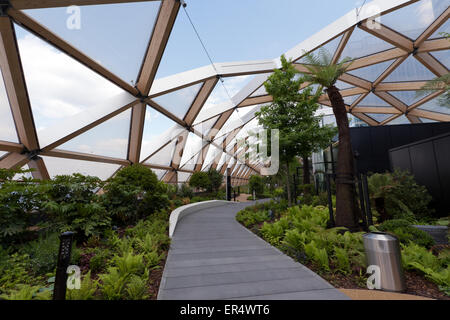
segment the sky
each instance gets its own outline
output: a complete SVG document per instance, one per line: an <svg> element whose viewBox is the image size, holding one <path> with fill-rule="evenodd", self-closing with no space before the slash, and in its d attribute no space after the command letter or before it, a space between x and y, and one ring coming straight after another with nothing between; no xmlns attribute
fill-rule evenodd
<svg viewBox="0 0 450 320"><path fill-rule="evenodd" d="M214 62L227 62L276 58L361 4L361 0L321 0L315 1L293 0L186 0L188 12ZM159 8L159 1L107 5L81 6L78 16L64 8L26 10L26 13L126 81L133 84L137 77ZM76 115L97 110L98 116L111 98L117 97L117 101L126 101L134 97L126 97L121 90L103 78L20 27L15 27L38 135L66 121L78 122ZM204 66L210 63L182 7L181 8L155 78L163 77ZM112 119L64 146L69 150L90 153L98 152L102 155L122 158L126 156L127 126L130 114L125 112L116 119ZM143 146L148 145L163 132L173 126L174 122L149 107L145 124ZM252 76L225 78L226 92L220 83L206 103L205 110L225 101L251 80ZM17 141L5 98L4 88L0 82L0 140ZM168 107L195 95L198 89L195 85L189 89L161 98L161 105Z"/></svg>

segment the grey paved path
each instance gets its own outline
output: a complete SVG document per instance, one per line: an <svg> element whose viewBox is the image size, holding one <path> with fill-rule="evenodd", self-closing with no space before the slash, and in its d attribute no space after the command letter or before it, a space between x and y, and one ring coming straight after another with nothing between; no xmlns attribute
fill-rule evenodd
<svg viewBox="0 0 450 320"><path fill-rule="evenodd" d="M158 299L165 300L262 299L290 299L294 300L323 299L350 299L313 272L290 258L255 235L242 226L235 220L235 216L238 211L253 203L238 203L199 211L183 218L178 224L175 230L165 267L160 289Z"/></svg>

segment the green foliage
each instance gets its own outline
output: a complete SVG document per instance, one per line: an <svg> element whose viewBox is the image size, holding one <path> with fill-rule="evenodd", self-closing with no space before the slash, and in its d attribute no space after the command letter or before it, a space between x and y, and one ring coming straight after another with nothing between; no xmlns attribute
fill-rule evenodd
<svg viewBox="0 0 450 320"><path fill-rule="evenodd" d="M193 196L193 192L192 188L190 188L188 184L184 183L179 188L177 192L177 195L182 198L192 198Z"/></svg>
<svg viewBox="0 0 450 320"><path fill-rule="evenodd" d="M249 187L252 194L254 190L257 196L264 194L264 185L262 177L257 175L252 175L249 180Z"/></svg>
<svg viewBox="0 0 450 320"><path fill-rule="evenodd" d="M11 179L17 174L22 174L29 171L17 170L12 170L0 169L0 225L2 226L0 230L0 243L8 244L14 241L23 240L28 233L27 229L31 224L31 220L42 207L45 198L40 189L40 185L29 179L24 179L21 183Z"/></svg>
<svg viewBox="0 0 450 320"><path fill-rule="evenodd" d="M210 185L211 183L209 178L208 173L200 171L198 172L193 173L189 181L189 185L192 187L196 188L207 189Z"/></svg>
<svg viewBox="0 0 450 320"><path fill-rule="evenodd" d="M29 256L30 259L29 266L36 275L51 272L56 268L57 261L60 242L58 233L53 233L46 236L44 235L40 237L36 240L30 242L21 247L21 252ZM76 247L75 242L72 247L71 264L77 264L79 257L79 251Z"/></svg>
<svg viewBox="0 0 450 320"><path fill-rule="evenodd" d="M337 63L332 63L333 55L324 48L320 48L317 55L310 53L305 55L304 58L306 61L305 67L307 68L309 72L304 74L304 81L318 84L326 88L329 88L335 85L336 82L342 74L344 74L350 65L349 61L352 59L346 56L341 62Z"/></svg>
<svg viewBox="0 0 450 320"><path fill-rule="evenodd" d="M280 242L284 235L285 231L284 227L283 229L283 224L278 222L273 223L269 223L265 222L260 230L261 233L263 238L271 244L275 246L279 245Z"/></svg>
<svg viewBox="0 0 450 320"><path fill-rule="evenodd" d="M107 300L118 300L123 298L123 292L130 274L121 274L116 267L109 267L107 273L99 276L101 282L99 286L101 290L102 297Z"/></svg>
<svg viewBox="0 0 450 320"><path fill-rule="evenodd" d="M98 288L98 281L93 281L91 278L91 271L90 271L82 278L81 283L80 289L68 290L67 289L66 295L66 299L69 300L92 300L95 298L95 294Z"/></svg>
<svg viewBox="0 0 450 320"><path fill-rule="evenodd" d="M411 241L418 245L429 248L434 245L434 241L432 237L427 233L423 231L412 226L408 220L400 219L395 219L386 221L377 227L381 231L390 232L396 235L401 243L406 244Z"/></svg>
<svg viewBox="0 0 450 320"><path fill-rule="evenodd" d="M439 285L440 289L448 295L450 291L450 266L448 263L448 258L449 252L446 253L437 257L423 247L411 242L407 245L402 245L402 262L405 269L418 271L422 273L430 280Z"/></svg>
<svg viewBox="0 0 450 320"><path fill-rule="evenodd" d="M347 252L348 251L343 248L337 247L337 245L334 249L333 261L335 262L337 270L342 273L347 274L351 273L351 269L350 260Z"/></svg>
<svg viewBox="0 0 450 320"><path fill-rule="evenodd" d="M210 168L207 173L209 180L209 182L208 191L213 192L218 192L219 189L222 184L224 177L225 176L218 171L212 168Z"/></svg>
<svg viewBox="0 0 450 320"><path fill-rule="evenodd" d="M167 193L167 187L164 183L159 181L156 175L148 168L142 165L135 164L124 168L117 173L114 177L110 179L105 187L104 204L107 209L112 215L116 223L123 224L127 224L134 223L140 219L145 217L169 206L169 201Z"/></svg>
<svg viewBox="0 0 450 320"><path fill-rule="evenodd" d="M312 153L318 151L328 145L336 132L335 128L328 126L322 126L321 121L322 117L315 115L319 106L318 102L320 94L320 89L313 94L311 86L300 90L305 81L302 77L298 77L298 72L291 62L286 60L285 56L281 56L282 69L276 69L264 84L267 93L272 96L273 100L272 104L261 107L260 111L256 113L259 123L266 129L275 129L279 130L279 140L280 158L282 162L291 162L297 155L305 158L309 157ZM270 151L270 138L262 143L266 145Z"/></svg>
<svg viewBox="0 0 450 320"><path fill-rule="evenodd" d="M76 232L78 237L82 238L94 235L98 235L110 226L110 216L100 202L98 197L95 192L103 185L102 181L96 177L84 176L80 174L74 174L71 176L65 175L55 177L52 181L46 182L43 186L46 190L48 197L48 201L44 204L44 209L51 221L49 224L52 229L59 232L72 231Z"/></svg>
<svg viewBox="0 0 450 320"><path fill-rule="evenodd" d="M270 219L266 211L258 212L249 211L245 210L239 211L236 217L237 221L243 224L244 226L249 227L262 222L267 221Z"/></svg>
<svg viewBox="0 0 450 320"><path fill-rule="evenodd" d="M399 219L405 219L413 223L417 220L424 219L428 219L433 211L428 207L432 199L425 187L417 184L413 175L406 171L397 170L392 173L378 174L373 174L368 178L368 182L370 193L372 199L384 199L384 207L376 206L378 210L385 210L390 218Z"/></svg>
<svg viewBox="0 0 450 320"><path fill-rule="evenodd" d="M144 300L148 298L149 297L148 293L147 282L145 278L142 278L138 276L134 275L133 274L130 278L126 287L126 291L127 293L128 299L133 300ZM146 279L147 278L148 278L148 273L147 275Z"/></svg>

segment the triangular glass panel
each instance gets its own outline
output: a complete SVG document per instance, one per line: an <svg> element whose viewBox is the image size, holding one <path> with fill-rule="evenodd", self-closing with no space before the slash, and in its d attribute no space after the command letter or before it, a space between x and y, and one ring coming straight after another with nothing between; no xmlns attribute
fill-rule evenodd
<svg viewBox="0 0 450 320"><path fill-rule="evenodd" d="M429 111L438 112L436 113L450 114L450 106L443 106L443 101L442 94L441 96L431 100L424 104L418 107L418 109Z"/></svg>
<svg viewBox="0 0 450 320"><path fill-rule="evenodd" d="M350 106L351 105L362 95L352 95L354 96L349 96L343 97L343 99L345 104Z"/></svg>
<svg viewBox="0 0 450 320"><path fill-rule="evenodd" d="M350 84L340 80L338 80L337 82L336 80L335 86L340 90L348 89L350 88L354 88L354 85Z"/></svg>
<svg viewBox="0 0 450 320"><path fill-rule="evenodd" d="M205 66L210 65L210 61L197 37L197 36L191 25L187 16L180 10L173 27L156 75L156 79L165 77ZM179 44L185 44L182 46Z"/></svg>
<svg viewBox="0 0 450 320"><path fill-rule="evenodd" d="M260 87L251 95L249 96L251 97L264 96L269 94L267 92L264 85L263 85Z"/></svg>
<svg viewBox="0 0 450 320"><path fill-rule="evenodd" d="M213 145L210 145L202 167L202 171L206 171L211 165L214 160L218 155L218 154L222 152L223 151L219 149Z"/></svg>
<svg viewBox="0 0 450 320"><path fill-rule="evenodd" d="M219 81L207 99L203 107L196 118L193 124L197 124L204 121L209 119L217 115L234 107L234 106L223 84Z"/></svg>
<svg viewBox="0 0 450 320"><path fill-rule="evenodd" d="M76 173L80 173L84 175L94 176L99 178L103 180L106 180L112 176L121 166L119 165L103 163L86 161L69 159L50 157L44 157L43 158L51 179L58 175L70 175Z"/></svg>
<svg viewBox="0 0 450 320"><path fill-rule="evenodd" d="M389 60L391 61L388 61L376 64L366 67L358 69L353 70L348 72L350 74L371 82L374 82L393 62L393 60Z"/></svg>
<svg viewBox="0 0 450 320"><path fill-rule="evenodd" d="M166 166L170 166L171 162L172 162L173 156L175 149L177 140L175 138L174 140L170 142L155 154L145 161L145 164L153 165Z"/></svg>
<svg viewBox="0 0 450 320"><path fill-rule="evenodd" d="M391 91L388 93L392 95L409 106L413 104L423 98L423 96L418 96L417 91Z"/></svg>
<svg viewBox="0 0 450 320"><path fill-rule="evenodd" d="M194 101L197 95L203 84L204 83L199 83L170 93L164 95L153 98L154 101L180 119L183 119Z"/></svg>
<svg viewBox="0 0 450 320"><path fill-rule="evenodd" d="M244 121L243 117L241 117L239 112L235 111L232 114L222 127L217 134L217 136L220 136L226 133L230 133L233 130L241 126L245 125L245 121Z"/></svg>
<svg viewBox="0 0 450 320"><path fill-rule="evenodd" d="M150 169L157 175L158 180L161 180L167 172L167 170L154 169Z"/></svg>
<svg viewBox="0 0 450 320"><path fill-rule="evenodd" d="M128 144L130 128L131 114L131 109L129 109L108 120L88 131L78 136L59 146L58 149L61 149L71 151L125 159L127 158Z"/></svg>
<svg viewBox="0 0 450 320"><path fill-rule="evenodd" d="M411 123L405 115L401 115L401 116L385 124L388 125L398 125L407 124L411 124Z"/></svg>
<svg viewBox="0 0 450 320"><path fill-rule="evenodd" d="M194 129L200 132L203 136L207 137L210 130L213 127L217 120L220 116L217 116L215 117L200 123L194 126Z"/></svg>
<svg viewBox="0 0 450 320"><path fill-rule="evenodd" d="M390 106L389 104L374 94L373 93L369 93L358 105L359 106L364 106L379 107Z"/></svg>
<svg viewBox="0 0 450 320"><path fill-rule="evenodd" d="M186 183L189 179L191 175L191 173L183 172L179 172L178 171L177 176L178 183Z"/></svg>
<svg viewBox="0 0 450 320"><path fill-rule="evenodd" d="M384 51L389 49L394 48L394 46L368 33L357 27L356 26L348 42L341 55L341 59L348 57L352 59L355 59L367 56Z"/></svg>
<svg viewBox="0 0 450 320"><path fill-rule="evenodd" d="M26 13L43 25L99 63L109 70L128 82L136 81L143 59L146 53L148 42L152 33L160 7L160 1L145 1L145 2L81 6L83 7L65 7L25 10Z"/></svg>
<svg viewBox="0 0 450 320"><path fill-rule="evenodd" d="M218 163L217 170L220 171L226 160L228 156L227 153L224 152L221 157Z"/></svg>
<svg viewBox="0 0 450 320"><path fill-rule="evenodd" d="M430 119L424 118L418 118L420 119L422 123L434 123L438 122L438 121Z"/></svg>
<svg viewBox="0 0 450 320"><path fill-rule="evenodd" d="M12 142L19 142L10 106L9 101L6 90L1 71L0 72L0 140Z"/></svg>
<svg viewBox="0 0 450 320"><path fill-rule="evenodd" d="M450 33L450 20L448 20L434 33L433 34L429 39L434 39L443 38L445 33Z"/></svg>
<svg viewBox="0 0 450 320"><path fill-rule="evenodd" d="M193 169L197 163L197 158L198 154L201 150L204 145L204 141L200 137L193 133L189 133L187 141L184 148L182 157L180 163L180 167L186 169L188 168L184 166L188 165L187 164Z"/></svg>
<svg viewBox="0 0 450 320"><path fill-rule="evenodd" d="M436 76L416 59L412 56L409 56L406 60L391 73L383 82L391 82L412 81L424 81L433 79Z"/></svg>
<svg viewBox="0 0 450 320"><path fill-rule="evenodd" d="M366 113L366 115L378 122L380 122L380 123L389 118L393 115L391 114L382 114L370 113Z"/></svg>
<svg viewBox="0 0 450 320"><path fill-rule="evenodd" d="M330 41L317 49L313 50L315 51L310 52L315 55L323 48L329 53L331 57L333 56L342 38L342 35L341 35ZM299 63L301 63L308 64L308 60L303 57L294 62Z"/></svg>
<svg viewBox="0 0 450 320"><path fill-rule="evenodd" d="M228 95L232 98L241 90L252 80L256 77L253 75L242 75L244 76L224 77L222 79L222 84L227 92L227 97L228 99Z"/></svg>
<svg viewBox="0 0 450 320"><path fill-rule="evenodd" d="M439 61L448 69L450 69L450 50L443 50L441 51L436 51L431 53L432 57L433 56Z"/></svg>
<svg viewBox="0 0 450 320"><path fill-rule="evenodd" d="M408 37L413 40L416 40L447 8L449 4L448 1L436 0L422 0L392 12L381 17L382 24Z"/></svg>
<svg viewBox="0 0 450 320"><path fill-rule="evenodd" d="M136 100L133 96L127 93L102 77L65 54L59 51L22 28L16 25L16 34L31 106L41 148L42 148L105 116Z"/></svg>
<svg viewBox="0 0 450 320"><path fill-rule="evenodd" d="M141 150L140 162L148 157L168 142L173 140L185 130L185 129L164 115L147 105L144 127Z"/></svg>

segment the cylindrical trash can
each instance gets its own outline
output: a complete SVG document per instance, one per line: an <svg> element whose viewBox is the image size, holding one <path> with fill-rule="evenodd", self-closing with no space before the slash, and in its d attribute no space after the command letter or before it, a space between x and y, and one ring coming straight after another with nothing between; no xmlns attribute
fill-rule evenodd
<svg viewBox="0 0 450 320"><path fill-rule="evenodd" d="M401 254L398 240L395 236L381 232L372 232L363 235L363 239L367 263L368 267L373 266L377 266L379 271L380 289L386 291L401 292L406 290L406 288L401 259Z"/></svg>

